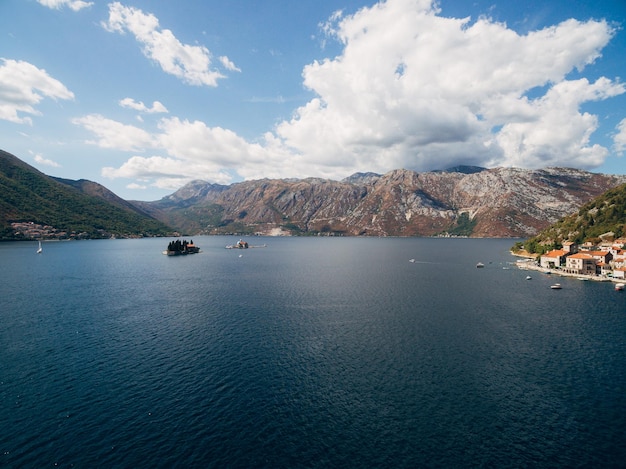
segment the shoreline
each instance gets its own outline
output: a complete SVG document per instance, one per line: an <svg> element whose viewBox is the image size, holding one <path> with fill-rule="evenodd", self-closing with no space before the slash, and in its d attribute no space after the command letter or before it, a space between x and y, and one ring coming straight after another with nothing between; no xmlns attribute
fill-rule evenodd
<svg viewBox="0 0 626 469"><path fill-rule="evenodd" d="M560 269L548 269L532 263L531 258L526 262L518 261L514 264L521 270L531 270L540 272L549 275L555 275L563 277L571 277L583 280L588 280L602 282L625 283L625 279L618 279L611 277L596 275L578 274L561 271Z"/></svg>

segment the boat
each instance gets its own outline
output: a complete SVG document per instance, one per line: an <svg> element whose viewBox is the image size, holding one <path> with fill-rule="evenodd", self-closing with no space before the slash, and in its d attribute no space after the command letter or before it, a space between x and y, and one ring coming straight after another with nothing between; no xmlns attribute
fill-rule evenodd
<svg viewBox="0 0 626 469"><path fill-rule="evenodd" d="M625 284L623 283L618 283L615 285L615 289L616 291L620 291L624 290L625 286Z"/></svg>
<svg viewBox="0 0 626 469"><path fill-rule="evenodd" d="M415 263L415 259L414 258L410 258L412 259L409 259L410 264L411 263Z"/></svg>
<svg viewBox="0 0 626 469"><path fill-rule="evenodd" d="M41 254L43 250L42 251L42 246L41 241L39 241L38 246L38 250L36 252L37 254Z"/></svg>
<svg viewBox="0 0 626 469"><path fill-rule="evenodd" d="M550 289L561 289L562 287L560 283L558 283L551 285Z"/></svg>
<svg viewBox="0 0 626 469"><path fill-rule="evenodd" d="M530 280L533 278L530 276L526 276L526 280Z"/></svg>
<svg viewBox="0 0 626 469"><path fill-rule="evenodd" d="M189 241L189 242L183 239L182 241L177 239L178 240L172 241L168 244L167 250L162 253L168 256L173 256L193 254L200 252L200 248L193 243L193 240Z"/></svg>
<svg viewBox="0 0 626 469"><path fill-rule="evenodd" d="M481 262L478 262L476 265L477 268L484 268L485 265Z"/></svg>

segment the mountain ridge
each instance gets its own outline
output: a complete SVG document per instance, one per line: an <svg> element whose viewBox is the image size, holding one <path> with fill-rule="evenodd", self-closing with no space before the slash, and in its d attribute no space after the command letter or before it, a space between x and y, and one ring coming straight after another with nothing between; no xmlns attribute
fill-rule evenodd
<svg viewBox="0 0 626 469"><path fill-rule="evenodd" d="M529 238L608 190L626 182L626 176L601 174L568 168L549 168L541 169L458 167L444 171L418 172L398 168L383 174L368 172L356 173L340 181L312 177L304 179L262 179L223 185L196 180L157 201L128 201L120 198L100 184L82 179L77 181L47 176L9 153L0 151L0 239L16 239L11 222L32 222L85 231L89 237L123 236L158 236L178 232L186 234L271 234L367 236L452 236Z"/></svg>
<svg viewBox="0 0 626 469"><path fill-rule="evenodd" d="M9 240L37 237L62 238L91 238L161 236L172 232L171 228L145 213L138 207L120 198L104 187L94 182L83 180L76 181L48 176L7 152L0 150L0 239Z"/></svg>
<svg viewBox="0 0 626 469"><path fill-rule="evenodd" d="M157 202L133 202L143 210L164 221L172 221L175 216L178 224L205 234L244 233L266 234L277 231L298 235L325 234L356 236L422 236L455 235L481 237L530 237L605 191L626 181L626 176L601 174L568 168L549 168L538 170L514 168L466 168L420 173L399 168L382 175L374 173L359 173L339 181L311 178L297 180L267 179L240 182L225 186L194 181Z"/></svg>

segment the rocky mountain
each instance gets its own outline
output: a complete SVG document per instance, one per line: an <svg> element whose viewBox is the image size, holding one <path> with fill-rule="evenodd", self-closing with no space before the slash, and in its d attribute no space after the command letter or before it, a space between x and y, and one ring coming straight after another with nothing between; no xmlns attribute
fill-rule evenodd
<svg viewBox="0 0 626 469"><path fill-rule="evenodd" d="M209 234L236 233L332 234L339 235L400 236L458 235L478 237L530 237L565 216L578 210L582 205L613 187L626 182L626 176L607 175L566 168L552 168L541 170L528 170L513 168L488 169L472 167L459 167L451 170L419 173L407 170L395 170L385 174L358 173L342 181L313 178L298 180L254 180L225 186L193 181L169 196L154 202L133 202L139 209L184 232Z"/></svg>
<svg viewBox="0 0 626 469"><path fill-rule="evenodd" d="M83 180L76 181L49 177L7 152L0 151L0 239L57 238L94 238L150 236L157 236L172 233L172 229L149 215L136 206L120 198L104 187L94 182Z"/></svg>
<svg viewBox="0 0 626 469"><path fill-rule="evenodd" d="M0 151L0 240L31 236L24 233L30 224L55 236L105 237L112 236L147 236L171 234L173 230L187 234L254 233L308 235L424 236L443 235L483 237L531 237L610 189L626 182L626 176L605 175L564 168L529 170L510 168L487 169L465 165L445 171L423 172L396 169L383 175L372 173L357 173L341 181L314 178L246 181L226 186L196 180L161 200L151 202L125 201L97 183L84 180L74 181L47 176L10 154Z"/></svg>

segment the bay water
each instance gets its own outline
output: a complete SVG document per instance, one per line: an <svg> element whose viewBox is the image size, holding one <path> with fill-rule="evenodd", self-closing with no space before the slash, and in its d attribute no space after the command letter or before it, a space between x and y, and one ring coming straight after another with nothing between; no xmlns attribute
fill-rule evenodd
<svg viewBox="0 0 626 469"><path fill-rule="evenodd" d="M202 253L172 258L161 254L171 239L111 240L44 243L42 255L34 242L0 243L0 466L12 468L73 467L183 468L238 467L623 467L626 463L626 292L615 292L612 284L565 278L518 270L509 251L515 240L388 238L246 238L250 245L267 245L245 250L226 250L238 237L193 237ZM564 285L561 290L549 289L555 281Z"/></svg>

